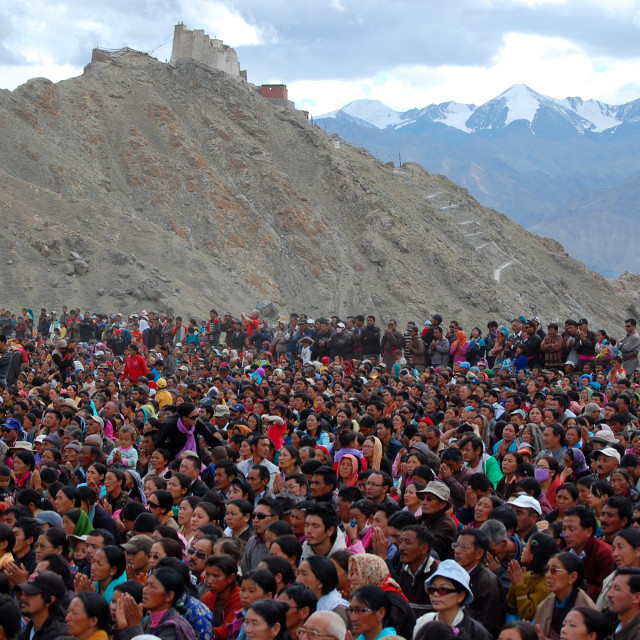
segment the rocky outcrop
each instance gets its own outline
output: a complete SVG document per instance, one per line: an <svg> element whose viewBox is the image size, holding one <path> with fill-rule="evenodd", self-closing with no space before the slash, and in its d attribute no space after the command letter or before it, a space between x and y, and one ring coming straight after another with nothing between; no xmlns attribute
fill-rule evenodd
<svg viewBox="0 0 640 640"><path fill-rule="evenodd" d="M0 247L7 258L0 262L5 307L78 305L93 310L139 310L141 304L207 317L209 309L247 311L262 303L270 318L302 308L312 315L366 313L421 321L435 310L465 323L508 320L512 315L540 315L543 322L583 316L608 329L617 328L629 305L631 281L609 282L569 257L558 243L530 234L502 214L480 206L464 189L411 163L398 169L373 159L368 152L328 137L298 112L272 105L244 81L193 63L179 63L177 70L148 56L130 52L114 57L105 56L89 64L82 76L56 84L37 78L12 92L0 91L0 208L9 223L0 228Z"/></svg>

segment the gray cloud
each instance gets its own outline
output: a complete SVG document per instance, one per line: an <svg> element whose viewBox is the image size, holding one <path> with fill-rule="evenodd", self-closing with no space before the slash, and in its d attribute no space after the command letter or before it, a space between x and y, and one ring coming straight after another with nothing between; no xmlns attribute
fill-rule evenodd
<svg viewBox="0 0 640 640"><path fill-rule="evenodd" d="M263 33L267 40L264 44L237 46L240 61L252 81L351 80L372 77L401 65L438 65L490 66L503 47L505 34L510 32L561 37L572 41L593 56L605 56L619 59L637 56L637 32L631 11L614 13L587 0L570 0L563 4L543 4L532 8L506 0L478 2L474 0L428 0L352 0L299 2L292 0L226 0L225 5ZM0 0L0 14L7 17L0 24L0 64L29 64L22 54L25 48L40 47L59 65L71 65L81 69L89 60L92 48L97 45L113 48L127 46L148 51L171 39L174 24L189 17L188 28L202 28L211 35L216 35L216 24L207 24L206 11L200 24L190 24L198 5L188 0L111 0L99 7L80 0L50 3L45 0L24 0L20 3ZM30 20L45 20L48 28L34 37L25 30ZM169 57L170 44L162 48L159 57Z"/></svg>

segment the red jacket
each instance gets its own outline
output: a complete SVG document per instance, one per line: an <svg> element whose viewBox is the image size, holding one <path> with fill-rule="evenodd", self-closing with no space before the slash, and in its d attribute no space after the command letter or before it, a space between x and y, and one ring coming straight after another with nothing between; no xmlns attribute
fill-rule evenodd
<svg viewBox="0 0 640 640"><path fill-rule="evenodd" d="M229 634L229 630L227 624L232 623L236 612L242 609L242 605L240 601L240 588L237 584L233 589L223 609L223 619L220 624L214 627L214 640L227 640ZM214 613L217 598L217 594L209 591L202 598L202 602ZM217 620L215 622L221 622Z"/></svg>
<svg viewBox="0 0 640 640"><path fill-rule="evenodd" d="M148 374L148 368L144 357L138 354L137 356L130 356L126 358L124 367L123 369L122 378L131 377L135 384L137 382L138 378L142 376L146 377Z"/></svg>
<svg viewBox="0 0 640 640"><path fill-rule="evenodd" d="M603 580L614 571L615 567L614 561L612 555L612 549L609 544L592 536L585 546L581 559L584 567L587 586L586 592L591 598L595 602L600 594L602 587Z"/></svg>

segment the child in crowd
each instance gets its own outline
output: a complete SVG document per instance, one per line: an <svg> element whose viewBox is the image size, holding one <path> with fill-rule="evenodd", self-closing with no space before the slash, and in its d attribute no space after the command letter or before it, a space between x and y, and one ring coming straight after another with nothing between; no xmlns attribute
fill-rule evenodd
<svg viewBox="0 0 640 640"><path fill-rule="evenodd" d="M118 442L119 446L113 450L107 459L107 465L122 469L135 469L138 461L138 453L136 449L133 445L134 440L136 436L136 432L133 427L126 425L121 427L118 436Z"/></svg>

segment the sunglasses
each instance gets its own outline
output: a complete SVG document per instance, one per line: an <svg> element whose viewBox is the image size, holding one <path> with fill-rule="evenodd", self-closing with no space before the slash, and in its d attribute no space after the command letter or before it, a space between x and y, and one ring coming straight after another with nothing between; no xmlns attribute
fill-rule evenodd
<svg viewBox="0 0 640 640"><path fill-rule="evenodd" d="M197 558L202 559L206 559L208 556L205 552L194 549L196 548L190 547L187 551L188 554L192 556L195 555Z"/></svg>
<svg viewBox="0 0 640 640"><path fill-rule="evenodd" d="M427 588L427 591L430 596L432 596L436 594L440 596L444 596L452 593L456 593L459 591L453 588L439 587L434 587L432 586Z"/></svg>
<svg viewBox="0 0 640 640"><path fill-rule="evenodd" d="M153 508L160 508L160 505L156 503L148 502L148 505L150 509Z"/></svg>
<svg viewBox="0 0 640 640"><path fill-rule="evenodd" d="M263 520L267 518L272 517L270 514L259 513L255 513L254 515L253 513L253 519Z"/></svg>

